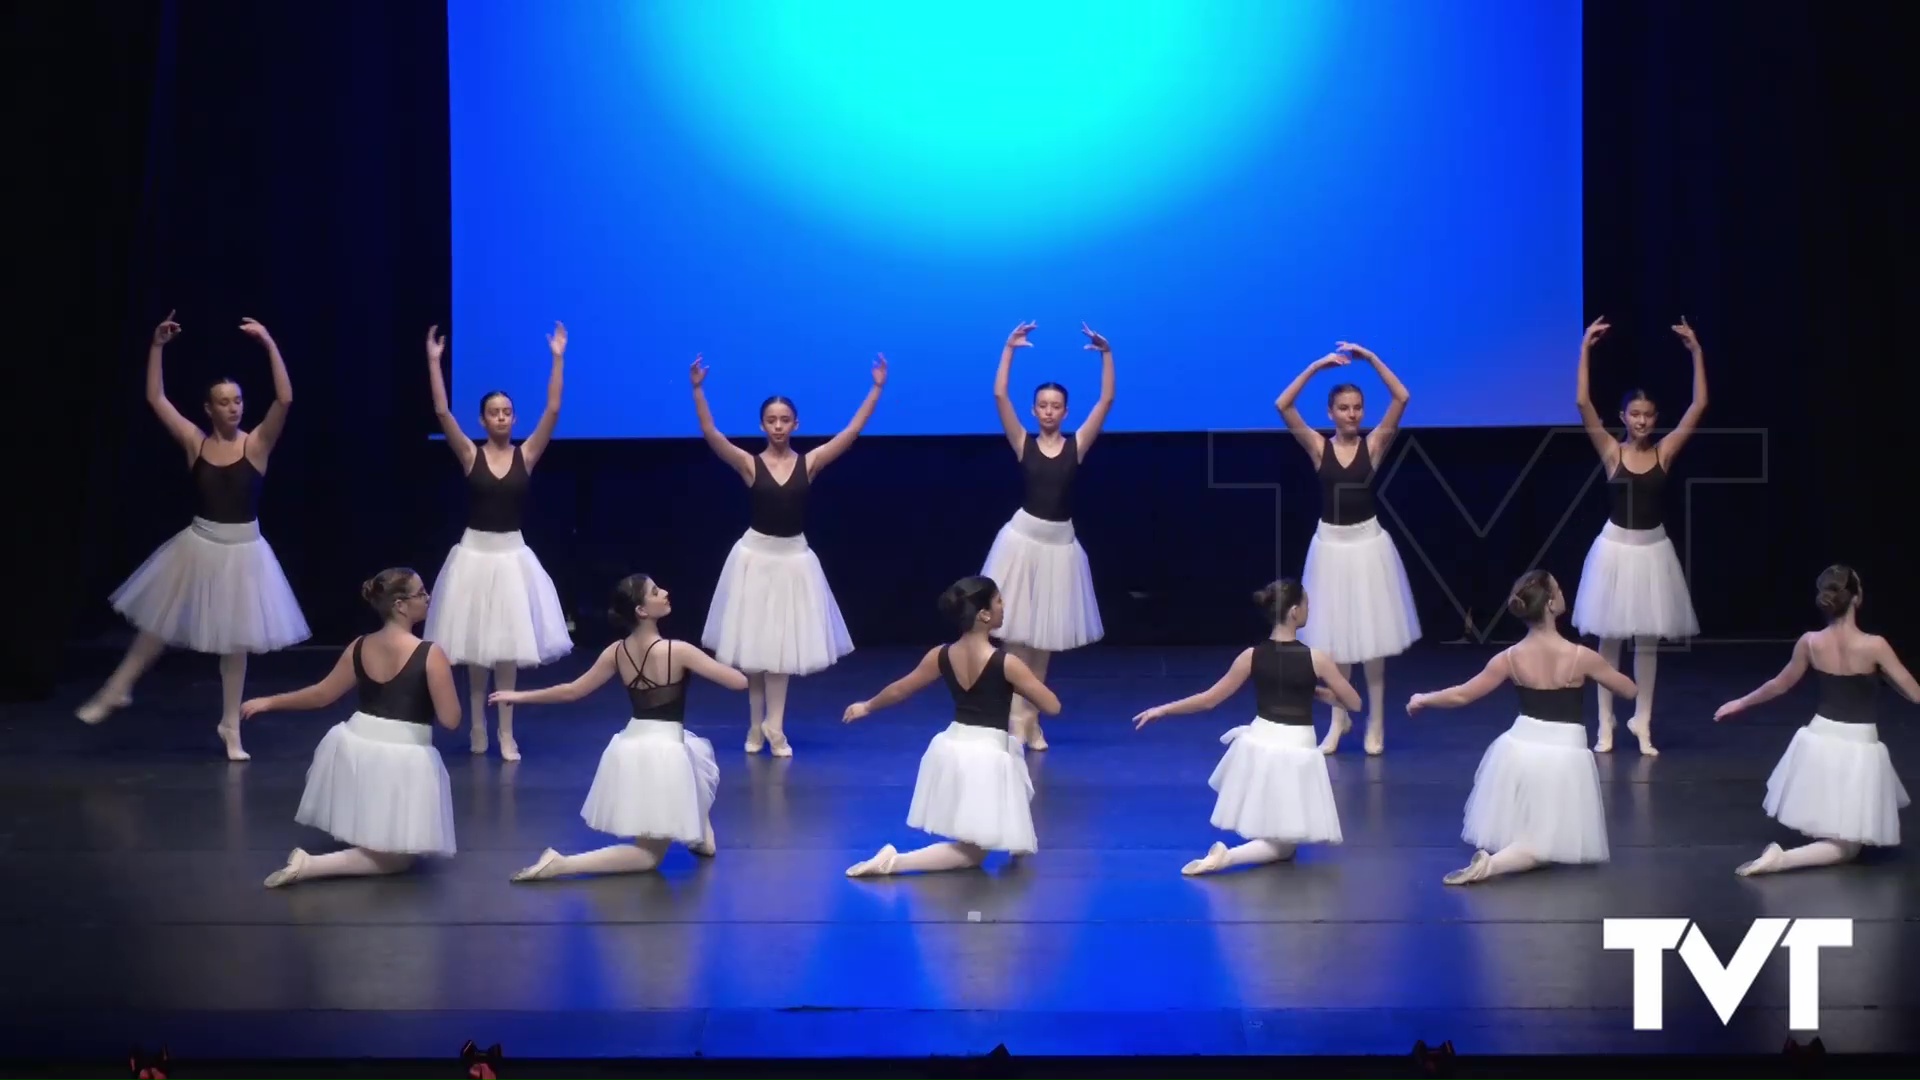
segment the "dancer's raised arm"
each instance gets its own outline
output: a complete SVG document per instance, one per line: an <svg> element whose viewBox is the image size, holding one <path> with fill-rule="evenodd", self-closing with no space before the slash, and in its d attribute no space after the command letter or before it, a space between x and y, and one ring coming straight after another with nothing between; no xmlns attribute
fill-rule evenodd
<svg viewBox="0 0 1920 1080"><path fill-rule="evenodd" d="M1377 462L1385 455L1397 434L1410 399L1410 393L1403 383L1384 363L1378 355L1361 345L1343 341L1336 344L1337 352L1363 360L1370 364L1389 391L1390 402L1382 418L1367 436L1369 456Z"/></svg>
<svg viewBox="0 0 1920 1080"><path fill-rule="evenodd" d="M852 722L867 717L873 712L902 702L940 679L939 658L943 646L929 650L918 665L908 674L890 684L870 699L848 706L843 715L843 722Z"/></svg>
<svg viewBox="0 0 1920 1080"><path fill-rule="evenodd" d="M168 433L185 450L189 464L198 456L201 442L206 438L205 432L182 415L165 395L163 375L163 350L181 331L181 326L174 321L176 312L170 311L169 315L154 329L148 352L145 381L147 402Z"/></svg>
<svg viewBox="0 0 1920 1080"><path fill-rule="evenodd" d="M551 358L551 368L545 408L533 432L520 446L525 469L531 472L547 447L556 428L562 404L564 358L569 336L564 324L556 321L553 332L547 336Z"/></svg>
<svg viewBox="0 0 1920 1080"><path fill-rule="evenodd" d="M447 339L438 333L438 327L434 324L427 332L425 348L428 370L431 403L442 434L459 463L463 474L472 471L477 447L461 428L451 411L443 373L441 367L445 351Z"/></svg>
<svg viewBox="0 0 1920 1080"><path fill-rule="evenodd" d="M994 383L994 395L998 414L1005 434L1018 459L1024 452L1028 432L1010 397L1010 376L1013 357L1016 349L1032 347L1027 335L1038 325L1030 321L1021 324L1012 331L1003 347Z"/></svg>
<svg viewBox="0 0 1920 1080"><path fill-rule="evenodd" d="M846 427L826 443L808 452L805 457L809 478L815 477L848 450L860 434L876 408L887 378L888 364L884 354L879 354L871 368L872 386Z"/></svg>
<svg viewBox="0 0 1920 1080"><path fill-rule="evenodd" d="M264 472L264 466L283 431L293 397L290 380L283 357L275 341L264 326L252 318L242 318L239 329L262 345L267 352L274 391L274 399L262 421L253 430L247 444L246 452Z"/></svg>
<svg viewBox="0 0 1920 1080"><path fill-rule="evenodd" d="M1102 371L1100 396L1085 420L1076 431L1076 449L1082 461L1103 429L1104 423L1111 409L1116 394L1116 374L1112 350L1108 340L1083 323L1082 332L1090 341L1084 348L1101 353Z"/></svg>
<svg viewBox="0 0 1920 1080"><path fill-rule="evenodd" d="M1326 445L1325 437L1307 423L1297 410L1297 398L1315 374L1328 368L1347 365L1350 361L1348 357L1336 352L1322 357L1310 364L1277 398L1275 404L1289 431L1309 455L1315 470L1319 468Z"/></svg>
<svg viewBox="0 0 1920 1080"><path fill-rule="evenodd" d="M733 443L715 426L710 408L704 395L703 386L708 370L701 356L697 356L690 367L690 378L694 403L703 438L716 455L751 486L754 476L754 456Z"/></svg>
<svg viewBox="0 0 1920 1080"><path fill-rule="evenodd" d="M1682 340L1690 354L1692 366L1692 396L1688 407L1673 430L1660 440L1655 447L1660 463L1668 467L1697 429L1708 403L1708 392L1703 349L1695 332L1683 315L1681 323L1670 328Z"/></svg>
<svg viewBox="0 0 1920 1080"><path fill-rule="evenodd" d="M1618 460L1620 442L1608 429L1593 403L1590 385L1591 351L1610 328L1603 315L1586 328L1580 347L1576 379L1576 406L1581 417L1582 425L1601 460L1605 471L1610 476Z"/></svg>

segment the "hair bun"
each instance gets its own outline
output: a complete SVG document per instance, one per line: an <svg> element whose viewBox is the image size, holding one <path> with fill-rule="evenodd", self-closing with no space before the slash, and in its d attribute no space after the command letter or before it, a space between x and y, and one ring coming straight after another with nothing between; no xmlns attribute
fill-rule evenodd
<svg viewBox="0 0 1920 1080"><path fill-rule="evenodd" d="M370 601L374 600L380 589L377 578L370 578L363 582L361 588L361 595L363 600Z"/></svg>

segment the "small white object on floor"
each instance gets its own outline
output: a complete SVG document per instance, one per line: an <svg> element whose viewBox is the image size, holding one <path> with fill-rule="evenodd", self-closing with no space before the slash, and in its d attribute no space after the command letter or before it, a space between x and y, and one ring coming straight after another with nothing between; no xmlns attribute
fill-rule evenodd
<svg viewBox="0 0 1920 1080"><path fill-rule="evenodd" d="M977 923L982 922L982 913L978 911L968 911L967 918L970 923Z"/></svg>

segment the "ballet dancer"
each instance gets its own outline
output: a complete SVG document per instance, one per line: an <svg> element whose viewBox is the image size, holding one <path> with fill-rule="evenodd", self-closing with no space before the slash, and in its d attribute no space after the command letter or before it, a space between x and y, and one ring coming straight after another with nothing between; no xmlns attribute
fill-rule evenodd
<svg viewBox="0 0 1920 1080"><path fill-rule="evenodd" d="M149 406L184 454L195 487L196 507L191 524L162 545L112 594L111 603L139 632L106 684L75 712L85 723L98 724L129 702L133 686L168 645L220 656L223 708L217 730L230 761L247 761L239 724L248 654L273 652L306 640L311 633L286 577L259 527L257 504L270 457L283 432L293 395L284 359L267 328L251 318L242 319L238 329L266 349L275 393L272 404L254 430L243 430L244 400L240 384L226 377L209 385L203 405L208 431L187 420L167 398L163 383L163 351L183 331L171 312L154 330L147 355L146 395Z"/></svg>
<svg viewBox="0 0 1920 1080"><path fill-rule="evenodd" d="M1405 568L1393 540L1380 526L1371 487L1377 468L1397 434L1410 398L1408 390L1376 354L1361 346L1340 341L1333 352L1313 362L1281 394L1275 404L1292 435L1306 451L1318 477L1322 495L1320 519L1309 548L1302 577L1305 591L1318 599L1318 619L1302 630L1302 641L1334 658L1344 678L1360 662L1367 682L1368 718L1363 747L1370 756L1384 753L1385 658L1401 654L1422 635ZM1318 372L1347 365L1356 357L1370 363L1392 396L1380 423L1363 436L1364 396L1358 386L1342 382L1328 393L1328 414L1335 427L1330 439L1308 425L1296 408L1297 397ZM1352 725L1349 710L1336 704L1321 751L1331 755Z"/></svg>
<svg viewBox="0 0 1920 1080"><path fill-rule="evenodd" d="M716 427L702 387L709 368L697 356L690 369L693 399L703 436L716 455L740 476L750 490L750 526L729 552L711 603L701 642L722 663L748 673L750 721L745 750L753 754L768 746L775 757L792 757L793 751L783 729L789 679L825 670L854 649L836 600L803 531L812 481L850 448L877 407L889 370L883 354L872 365L872 387L846 427L827 442L801 455L790 444L798 423L796 406L784 396L769 397L760 408L760 425L768 443L764 451L753 455L729 441Z"/></svg>
<svg viewBox="0 0 1920 1080"><path fill-rule="evenodd" d="M324 680L300 690L246 701L240 711L247 719L269 711L321 709L354 689L359 706L349 719L332 727L316 747L296 817L299 823L325 831L351 847L321 856L294 848L285 866L265 879L268 889L319 878L397 874L411 867L417 856L453 856L456 847L449 775L432 740L432 723L455 732L461 724L461 709L449 659L438 645L421 639L412 631L428 614L430 599L421 578L410 568L392 568L362 584L362 598L383 618L382 628L351 643Z"/></svg>
<svg viewBox="0 0 1920 1080"><path fill-rule="evenodd" d="M712 856L716 849L710 817L720 774L711 742L684 729L689 676L696 675L734 691L748 688L748 676L709 657L695 645L662 637L657 624L672 611L669 593L648 575L634 573L615 585L608 614L626 636L605 648L591 668L572 682L534 691L495 691L493 702L520 705L573 702L591 694L617 674L631 702L632 719L605 749L580 815L593 830L631 841L569 856L548 847L534 864L513 875L517 883L568 875L635 873L655 870L673 842L679 842L697 855Z"/></svg>
<svg viewBox="0 0 1920 1080"><path fill-rule="evenodd" d="M1240 834L1247 841L1231 849L1216 841L1204 857L1186 863L1181 873L1193 877L1232 868L1290 860L1301 843L1341 844L1343 838L1324 754L1316 746L1311 706L1316 699L1352 711L1360 708L1360 698L1331 657L1300 642L1297 632L1308 623L1309 598L1297 580L1281 579L1256 592L1252 599L1274 625L1269 638L1241 652L1218 682L1207 691L1141 712L1135 718L1136 730L1164 717L1212 710L1227 701L1251 677L1255 687L1256 715L1250 724L1230 729L1220 740L1229 747L1208 782L1219 795L1210 821L1215 828Z"/></svg>
<svg viewBox="0 0 1920 1080"><path fill-rule="evenodd" d="M1101 640L1104 632L1087 556L1077 540L1072 517L1072 493L1077 470L1099 436L1115 396L1115 367L1110 343L1083 323L1086 350L1099 352L1102 363L1101 393L1085 421L1070 438L1061 429L1069 408L1066 388L1055 382L1044 383L1035 391L1031 410L1040 427L1037 437L1027 430L1008 393L1014 351L1032 346L1028 336L1038 325L1030 321L1015 328L1004 345L994 383L995 402L1002 425L1020 466L1025 488L1022 506L996 536L981 574L998 583L1010 599L1011 617L999 632L1002 642L1043 682L1051 655ZM1048 748L1034 705L1022 697L1014 698L1011 731L1031 749L1042 752Z"/></svg>
<svg viewBox="0 0 1920 1080"><path fill-rule="evenodd" d="M1019 693L1049 717L1060 712L1059 700L1018 657L994 644L993 637L1004 621L1004 604L996 583L978 575L958 581L940 598L939 609L961 632L955 643L930 650L915 669L868 700L848 706L842 719L849 724L906 699L939 679L944 681L954 701L955 719L931 740L921 760L907 820L909 827L950 839L901 854L890 844L846 871L849 878L964 869L980 866L989 852L1002 851L1017 856L1038 851L1031 811L1032 785L1021 740L1010 731L1011 697Z"/></svg>
<svg viewBox="0 0 1920 1080"><path fill-rule="evenodd" d="M1477 848L1469 866L1445 876L1446 885L1464 885L1553 863L1573 864L1606 862L1610 854L1596 760L1586 744L1581 712L1586 681L1599 682L1617 695L1633 699L1637 687L1596 652L1562 636L1555 622L1567 608L1558 582L1544 570L1532 570L1517 580L1508 603L1509 612L1529 627L1525 639L1496 655L1474 679L1446 690L1413 695L1406 706L1410 717L1425 708L1456 708L1470 704L1510 681L1519 699L1519 714L1511 727L1494 741L1482 758L1466 808L1462 838Z"/></svg>
<svg viewBox="0 0 1920 1080"><path fill-rule="evenodd" d="M532 475L555 432L562 402L564 357L568 339L565 326L557 322L548 340L552 363L545 408L532 433L518 445L513 443L514 402L502 391L486 392L479 405L486 440L478 446L464 433L450 409L441 366L447 340L430 327L425 341L430 391L438 423L465 476L469 503L467 528L447 556L433 585L438 598L426 623L425 636L442 647L453 662L467 667L471 716L470 747L473 754L484 755L489 747L486 713L489 673L497 689L513 690L518 668L544 665L572 651L567 619L554 583L522 536L522 524ZM511 704L498 705L499 746L503 761L520 761Z"/></svg>
<svg viewBox="0 0 1920 1080"><path fill-rule="evenodd" d="M1611 488L1610 518L1588 552L1579 582L1571 620L1577 631L1599 637L1599 651L1610 667L1618 668L1624 640L1634 640L1633 678L1639 693L1628 729L1636 736L1642 755L1657 756L1650 729L1660 639L1679 640L1697 635L1699 629L1684 572L1663 524L1661 498L1672 462L1698 426L1708 402L1703 348L1686 320L1671 328L1692 355L1693 398L1674 430L1656 441L1652 436L1658 416L1654 402L1643 389L1625 394L1620 416L1627 433L1618 439L1605 428L1590 395L1590 358L1593 347L1610 328L1603 316L1587 328L1580 349L1577 380L1577 404L1583 424L1599 456ZM1599 728L1594 749L1602 754L1612 750L1615 721L1613 697L1603 683L1599 691Z"/></svg>
<svg viewBox="0 0 1920 1080"><path fill-rule="evenodd" d="M1860 579L1850 567L1835 565L1817 579L1815 604L1829 622L1825 629L1805 634L1797 641L1788 664L1779 674L1742 698L1723 704L1714 715L1719 722L1785 693L1799 683L1811 666L1819 679L1819 704L1813 719L1797 732L1769 778L1763 808L1769 816L1813 840L1789 850L1770 842L1760 856L1735 870L1742 876L1845 863L1859 856L1863 846L1897 846L1900 839L1899 813L1910 801L1876 729L1877 684L1884 678L1908 701L1920 703L1920 687L1883 637L1863 632L1856 617L1863 595Z"/></svg>

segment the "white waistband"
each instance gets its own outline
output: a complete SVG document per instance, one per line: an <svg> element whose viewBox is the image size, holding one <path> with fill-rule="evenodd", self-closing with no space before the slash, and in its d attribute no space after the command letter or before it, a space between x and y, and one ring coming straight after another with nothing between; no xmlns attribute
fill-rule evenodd
<svg viewBox="0 0 1920 1080"><path fill-rule="evenodd" d="M522 532L518 530L507 532L494 532L482 531L469 528L463 534L459 544L463 548L482 554L493 554L514 552L526 547Z"/></svg>
<svg viewBox="0 0 1920 1080"><path fill-rule="evenodd" d="M634 738L662 738L678 740L684 736L684 725L679 722L657 719L631 718L623 731L624 736Z"/></svg>
<svg viewBox="0 0 1920 1080"><path fill-rule="evenodd" d="M259 540L261 535L258 521L239 523L218 523L196 516L192 520L190 527L197 535L212 542L224 544L242 544Z"/></svg>
<svg viewBox="0 0 1920 1080"><path fill-rule="evenodd" d="M805 533L789 537L775 537L749 528L736 544L759 553L774 555L786 555L799 554L810 550Z"/></svg>
<svg viewBox="0 0 1920 1080"><path fill-rule="evenodd" d="M1651 546L1665 542L1669 539L1663 525L1647 529L1627 529L1610 521L1602 528L1601 538L1616 543L1632 546Z"/></svg>
<svg viewBox="0 0 1920 1080"><path fill-rule="evenodd" d="M1522 715L1517 717L1508 734L1529 743L1566 746L1586 750L1586 731L1583 723L1566 721L1548 721Z"/></svg>
<svg viewBox="0 0 1920 1080"><path fill-rule="evenodd" d="M1876 743L1880 741L1877 732L1877 724L1835 721L1816 714L1805 728L1812 734L1863 743Z"/></svg>
<svg viewBox="0 0 1920 1080"><path fill-rule="evenodd" d="M1355 542L1369 539L1383 532L1377 516L1353 524L1343 525L1333 524L1322 520L1317 524L1315 538L1333 542Z"/></svg>
<svg viewBox="0 0 1920 1080"><path fill-rule="evenodd" d="M356 711L346 722L349 732L359 737L379 742L403 745L432 746L433 734L430 725L384 718Z"/></svg>
<svg viewBox="0 0 1920 1080"><path fill-rule="evenodd" d="M1026 538L1040 543L1065 545L1073 543L1077 537L1072 520L1058 522L1041 519L1022 509L1018 509L1008 523L1013 531Z"/></svg>

